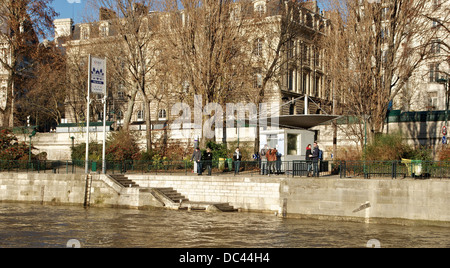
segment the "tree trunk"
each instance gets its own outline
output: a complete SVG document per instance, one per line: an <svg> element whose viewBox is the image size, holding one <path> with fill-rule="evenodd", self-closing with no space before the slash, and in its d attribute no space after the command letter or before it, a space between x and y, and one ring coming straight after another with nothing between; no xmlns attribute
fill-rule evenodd
<svg viewBox="0 0 450 268"><path fill-rule="evenodd" d="M13 120L12 116L13 112L13 101L14 95L13 97L14 89L14 75L12 70L10 70L9 73L9 78L7 83L6 102L5 109L2 111L3 115L3 119L2 126L8 128L13 127Z"/></svg>
<svg viewBox="0 0 450 268"><path fill-rule="evenodd" d="M131 93L130 99L128 100L127 104L127 108L126 112L124 116L124 124L123 126L124 130L128 131L129 130L129 126L131 122L131 120L133 113L134 107L137 91L137 89L134 89Z"/></svg>
<svg viewBox="0 0 450 268"><path fill-rule="evenodd" d="M152 132L151 125L151 116L150 101L149 101L147 96L145 96L144 99L144 104L145 102L144 109L146 125L146 144L147 152L152 150L152 135L151 130Z"/></svg>

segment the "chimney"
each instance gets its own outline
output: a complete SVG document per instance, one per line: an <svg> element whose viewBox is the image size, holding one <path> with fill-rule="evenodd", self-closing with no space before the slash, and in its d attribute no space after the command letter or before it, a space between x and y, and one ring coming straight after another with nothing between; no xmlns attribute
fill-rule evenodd
<svg viewBox="0 0 450 268"><path fill-rule="evenodd" d="M69 18L67 19L58 19L54 20L55 32L55 40L62 37L68 37L72 35L73 31L72 32L73 26L73 20Z"/></svg>

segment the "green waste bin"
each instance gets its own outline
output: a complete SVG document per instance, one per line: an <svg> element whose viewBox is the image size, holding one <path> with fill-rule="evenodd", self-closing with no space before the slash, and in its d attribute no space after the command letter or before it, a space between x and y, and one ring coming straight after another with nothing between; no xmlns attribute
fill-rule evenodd
<svg viewBox="0 0 450 268"><path fill-rule="evenodd" d="M97 162L92 162L92 172L96 172L97 170Z"/></svg>
<svg viewBox="0 0 450 268"><path fill-rule="evenodd" d="M227 162L228 170L232 171L230 170L234 169L232 167L232 159L231 158L227 158L226 160Z"/></svg>

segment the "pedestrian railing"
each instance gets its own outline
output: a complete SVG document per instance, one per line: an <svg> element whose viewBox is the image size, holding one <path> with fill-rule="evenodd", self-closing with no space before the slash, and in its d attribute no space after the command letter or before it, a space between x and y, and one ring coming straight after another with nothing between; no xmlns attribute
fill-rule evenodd
<svg viewBox="0 0 450 268"><path fill-rule="evenodd" d="M409 177L418 178L450 178L450 161L424 161L405 160L401 161L318 161L319 177L337 175L341 178L362 177L366 178L385 177L396 179ZM250 176L273 176L302 177L313 176L314 164L310 161L243 161L236 162L230 160L220 161L201 161L202 175L226 175L237 176L241 175ZM190 161L138 161L127 160L123 161L106 161L106 174L144 174L193 175L198 174L194 170L198 164ZM63 161L35 160L30 161L8 160L0 160L0 172L22 172L68 174L85 174L85 160ZM89 172L94 173L102 173L102 161L89 161Z"/></svg>
<svg viewBox="0 0 450 268"><path fill-rule="evenodd" d="M410 160L403 159L402 161L341 161L340 166L340 178L351 177L362 177L366 178L377 177L389 177L393 179L410 177L415 178L450 178L450 161L432 161Z"/></svg>

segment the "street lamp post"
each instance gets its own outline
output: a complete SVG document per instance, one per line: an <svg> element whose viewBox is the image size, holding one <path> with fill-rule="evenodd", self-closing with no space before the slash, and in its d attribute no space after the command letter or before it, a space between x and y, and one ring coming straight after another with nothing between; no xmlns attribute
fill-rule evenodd
<svg viewBox="0 0 450 268"><path fill-rule="evenodd" d="M448 119L449 101L449 88L448 90L449 83L448 79L441 78L436 81L444 85L445 97L445 121L444 125L446 129L447 127ZM444 135L445 137L445 134Z"/></svg>

